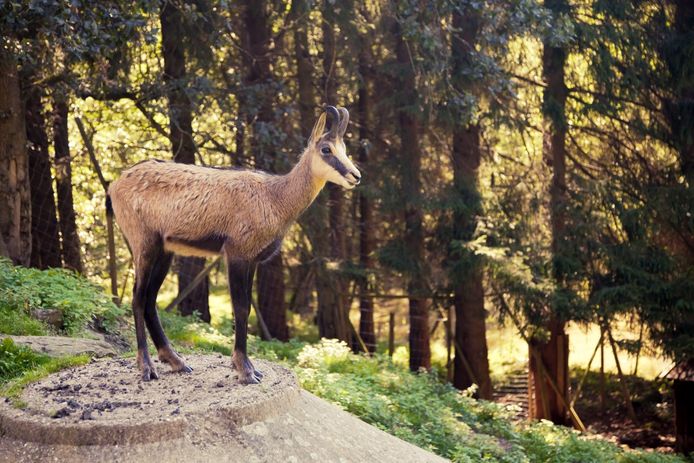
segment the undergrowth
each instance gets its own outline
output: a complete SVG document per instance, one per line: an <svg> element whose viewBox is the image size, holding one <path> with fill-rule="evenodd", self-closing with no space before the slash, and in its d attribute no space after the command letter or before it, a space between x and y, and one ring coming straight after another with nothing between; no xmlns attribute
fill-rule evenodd
<svg viewBox="0 0 694 463"><path fill-rule="evenodd" d="M69 356L56 358L37 353L26 347L16 345L9 337L0 342L0 394L12 400L17 407L22 405L18 398L23 388L28 384L36 381L54 372L70 367L87 363L90 359L88 355Z"/></svg>
<svg viewBox="0 0 694 463"><path fill-rule="evenodd" d="M0 258L0 333L19 335L47 335L51 330L48 326L30 317L31 309L58 309L62 312L63 324L59 331L63 334L74 335L82 331L89 322L95 321L107 330L115 329L119 317L125 312L113 303L110 299L100 288L76 273L62 269L41 270L14 266L8 259Z"/></svg>
<svg viewBox="0 0 694 463"><path fill-rule="evenodd" d="M670 463L687 461L680 456L624 449L606 441L586 437L571 429L546 422L517 424L510 420L513 411L491 402L479 401L439 380L436 372L413 374L384 356L367 357L353 354L345 343L324 339L314 345L295 340L286 343L275 341L265 342L252 335L249 339L249 354L287 365L295 371L303 388L359 417L363 420L391 434L456 462L563 463ZM183 347L185 351L197 350L229 353L233 338L199 321L190 322L175 315L165 314L163 318L167 331L177 347Z"/></svg>

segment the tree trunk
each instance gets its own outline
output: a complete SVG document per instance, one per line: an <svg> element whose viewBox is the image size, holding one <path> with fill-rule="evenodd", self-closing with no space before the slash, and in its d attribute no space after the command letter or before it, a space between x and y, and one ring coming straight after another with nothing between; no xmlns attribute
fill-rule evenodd
<svg viewBox="0 0 694 463"><path fill-rule="evenodd" d="M24 94L26 134L27 134L29 162L29 174L31 193L32 239L31 266L39 269L58 268L62 267L59 232L48 145L42 99L43 93L41 88L33 84L33 73L26 72L23 79L24 83L22 90Z"/></svg>
<svg viewBox="0 0 694 463"><path fill-rule="evenodd" d="M0 121L0 234L6 253L15 264L28 266L30 262L32 242L31 235L31 203L26 132L21 98L20 83L16 59L4 44L0 49Z"/></svg>
<svg viewBox="0 0 694 463"><path fill-rule="evenodd" d="M80 243L76 223L76 216L74 208L72 189L72 182L71 159L69 150L68 121L69 112L67 98L61 89L55 88L53 98L53 130L57 194L57 200L60 230L62 241L62 254L64 266L80 273L83 271L80 248Z"/></svg>
<svg viewBox="0 0 694 463"><path fill-rule="evenodd" d="M372 268L373 238L373 222L372 205L367 193L362 188L359 192L359 216L358 220L359 234L359 259L361 270L366 274L359 279L359 305L360 313L359 334L370 353L374 353L376 349L376 339L374 325L374 310L373 299L369 294L371 290L368 275ZM369 66L371 62L370 49L370 40L365 35L361 40L359 56L359 67L360 83L358 91L359 144L358 159L360 167L363 171L368 172L370 141L370 136L369 132L372 122L369 94L370 71Z"/></svg>
<svg viewBox="0 0 694 463"><path fill-rule="evenodd" d="M417 113L406 105L419 105L414 72L412 68L409 50L398 24L395 25L397 63L401 70L400 79L398 83L400 107L397 112L398 118L398 130L400 138L402 197L404 209L404 249L412 266L408 271L409 316L410 328L409 338L410 356L410 370L417 371L421 368L429 369L431 358L429 336L429 302L427 298L428 291L425 278L423 214L421 208L421 196L422 184L420 176L421 164L420 131L419 122L413 114Z"/></svg>
<svg viewBox="0 0 694 463"><path fill-rule="evenodd" d="M164 81L166 85L169 108L169 138L172 146L173 158L175 162L194 164L196 148L192 136L192 105L185 92L186 67L184 46L182 41L184 33L183 20L183 14L173 2L162 2L160 16L162 35L162 52L164 60ZM209 301L209 278L206 277L179 305L179 310L182 315L190 315L194 312L198 312L203 321L210 322ZM179 293L189 286L195 278L205 267L205 259L194 257L181 257L177 259Z"/></svg>
<svg viewBox="0 0 694 463"><path fill-rule="evenodd" d="M694 453L694 381L683 379L676 379L673 383L673 388L675 415L675 423L676 445L677 451L686 454ZM685 365L692 362L684 362L683 365Z"/></svg>
<svg viewBox="0 0 694 463"><path fill-rule="evenodd" d="M314 232L319 235L327 233L328 239L318 235L314 245L317 256L322 262L316 276L318 299L318 315L319 331L322 337L338 338L352 345L352 333L349 327L350 323L346 280L340 272L346 257L346 245L343 216L344 202L344 194L338 185L327 183L326 188L327 192L320 195L317 200L317 207L324 209L320 212L327 215L327 222L320 222L319 229ZM323 75L321 80L324 104L337 105L336 55L333 5L324 0L322 11L324 20L322 24L323 40L322 61ZM336 267L325 266L325 259L331 260Z"/></svg>
<svg viewBox="0 0 694 463"><path fill-rule="evenodd" d="M694 72L690 63L690 57L687 53L691 53L691 38L694 33L694 3L689 0L674 0L675 10L674 32L680 42L677 46L679 53L667 61L675 81L673 90L675 101L670 103L669 122L671 127L672 139L677 148L680 160L681 171L687 180L689 188L694 188ZM689 41L688 47L683 46Z"/></svg>
<svg viewBox="0 0 694 463"><path fill-rule="evenodd" d="M543 75L546 85L543 97L543 154L545 161L552 171L552 177L550 189L550 223L552 235L552 247L554 275L558 289L566 286L565 277L559 263L564 252L563 246L566 226L566 153L565 142L566 136L565 105L568 91L564 80L564 70L567 54L567 49L545 43L543 49ZM531 346L538 350L544 364L539 366L531 354L529 373L529 416L534 419L547 419L557 424L568 424L568 409L543 375L548 375L556 384L561 395L568 401L568 337L565 332L565 322L556 315L556 307L551 307L552 316L546 327L551 334L548 342L531 341ZM569 7L565 0L547 0L544 5L557 15L568 12Z"/></svg>
<svg viewBox="0 0 694 463"><path fill-rule="evenodd" d="M478 387L478 397L486 399L492 399L492 390L487 352L486 331L486 313L484 305L483 271L481 260L470 251L459 251L461 255L453 257L451 279L454 286L454 303L456 318L454 346L455 350L453 383L456 388L465 389L475 383ZM481 160L480 139L480 126L460 118L453 130L452 156L454 172L454 192L465 205L454 213L454 237L458 240L471 241L477 225L477 218L481 213L481 200L478 189L479 169ZM462 12L454 10L452 21L456 33L452 38L452 72L455 85L458 91L466 93L474 92L474 83L465 77L465 70L474 65L474 50L479 30L479 16L477 10L471 7ZM462 273L460 267L466 268Z"/></svg>
<svg viewBox="0 0 694 463"><path fill-rule="evenodd" d="M690 55L692 50L691 38L694 33L694 3L688 0L675 0L675 15L673 40L680 42L678 46L678 54L669 61L670 69L674 77L673 90L675 101L670 104L669 119L671 134L680 158L680 168L691 198L691 191L694 187L694 70L691 65ZM674 381L675 430L677 451L687 454L694 454L694 400L692 395L694 391L694 381L691 381L691 372L694 367L694 359L688 358L681 363L689 372L689 378L682 378ZM694 326L694 317L691 313L681 324L682 327ZM692 264L691 255L687 263Z"/></svg>
<svg viewBox="0 0 694 463"><path fill-rule="evenodd" d="M277 148L274 135L267 135L275 129L273 105L274 101L274 93L271 88L274 78L271 66L270 46L271 36L271 27L268 9L264 1L246 0L243 17L246 30L242 34L244 49L243 55L246 72L245 84L254 92L254 99L257 105L254 115L252 109L247 107L247 122L253 132L250 145L255 159L256 167L273 172L278 172ZM281 251L269 261L259 265L257 275L258 309L267 325L270 336L282 340L288 340L288 330L286 318L284 268Z"/></svg>

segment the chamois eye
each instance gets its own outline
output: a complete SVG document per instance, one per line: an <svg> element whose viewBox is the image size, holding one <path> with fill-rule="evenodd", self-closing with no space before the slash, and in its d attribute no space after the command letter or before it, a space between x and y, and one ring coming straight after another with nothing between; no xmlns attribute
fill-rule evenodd
<svg viewBox="0 0 694 463"><path fill-rule="evenodd" d="M331 151L330 147L325 147L321 148L321 153L325 155L327 155L331 154Z"/></svg>

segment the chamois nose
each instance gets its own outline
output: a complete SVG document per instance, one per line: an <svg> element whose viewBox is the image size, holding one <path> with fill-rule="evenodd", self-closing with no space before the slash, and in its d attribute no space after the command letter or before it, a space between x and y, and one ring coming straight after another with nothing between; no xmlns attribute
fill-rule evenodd
<svg viewBox="0 0 694 463"><path fill-rule="evenodd" d="M361 176L360 173L356 172L350 172L351 175L354 179L354 184L357 185L359 184L361 180Z"/></svg>

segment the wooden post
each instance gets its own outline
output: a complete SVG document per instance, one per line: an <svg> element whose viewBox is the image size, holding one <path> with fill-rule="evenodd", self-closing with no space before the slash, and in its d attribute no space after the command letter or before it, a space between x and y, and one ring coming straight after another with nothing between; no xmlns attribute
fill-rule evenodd
<svg viewBox="0 0 694 463"><path fill-rule="evenodd" d="M113 217L107 213L106 218L107 233L108 263L112 297L115 303L119 305L120 303L118 292L117 271L115 240ZM98 178L106 195L108 192L109 183L105 178L96 157L95 151L91 141L91 137L87 133L80 117L75 117L74 119L78 128L88 154Z"/></svg>
<svg viewBox="0 0 694 463"><path fill-rule="evenodd" d="M447 372L447 379L450 383L453 379L453 372L452 349L452 339L453 341L452 323L453 307L449 306L447 309L447 315L445 323L446 342L447 356L446 366Z"/></svg>
<svg viewBox="0 0 694 463"><path fill-rule="evenodd" d="M594 359L599 349L602 344L602 331L601 336L598 343L595 348L589 361L585 371L581 379L578 384L575 392L572 397L569 404L573 407L580 395L583 386L589 373Z"/></svg>
<svg viewBox="0 0 694 463"><path fill-rule="evenodd" d="M635 423L637 423L637 419L626 383L625 378L622 371L621 364L619 360L615 342L608 326L605 330L607 334L613 353L619 377L620 390L622 394L629 418Z"/></svg>
<svg viewBox="0 0 694 463"><path fill-rule="evenodd" d="M599 384L600 396L600 412L603 417L606 411L606 395L605 372L604 343L605 338L604 329L601 325L600 330L601 330L600 339L600 380Z"/></svg>
<svg viewBox="0 0 694 463"><path fill-rule="evenodd" d="M217 265L220 261L222 257L217 257L212 261L198 273L190 283L189 285L185 287L169 305L167 305L163 311L170 312L177 306L198 286Z"/></svg>
<svg viewBox="0 0 694 463"><path fill-rule="evenodd" d="M644 329L644 321L642 320L640 324L640 328L638 342L637 352L635 358L635 362L634 369L632 375L632 376L636 376L638 371L639 362L641 350L642 349Z"/></svg>
<svg viewBox="0 0 694 463"><path fill-rule="evenodd" d="M117 271L115 239L114 231L113 216L107 212L106 214L107 228L108 254L109 273L111 286L111 291L114 302L118 305L120 305L118 290Z"/></svg>
<svg viewBox="0 0 694 463"><path fill-rule="evenodd" d="M395 344L394 340L395 316L394 312L390 312L389 317L389 329L388 348L389 356L392 357L394 353Z"/></svg>

